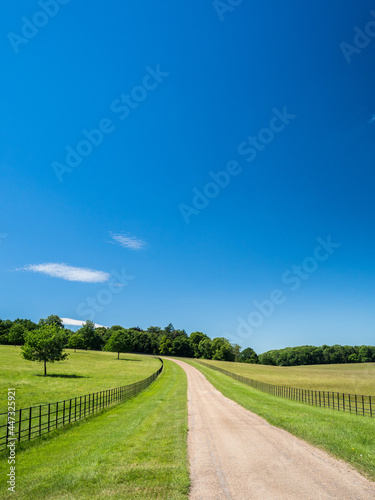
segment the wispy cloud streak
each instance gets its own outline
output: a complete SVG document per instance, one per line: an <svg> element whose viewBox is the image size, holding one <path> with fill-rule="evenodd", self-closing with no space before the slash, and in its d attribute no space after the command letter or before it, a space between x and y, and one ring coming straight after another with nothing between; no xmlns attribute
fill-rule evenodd
<svg viewBox="0 0 375 500"><path fill-rule="evenodd" d="M123 233L116 233L110 232L110 235L113 240L115 240L110 243L116 243L125 248L129 248L133 249L138 250L144 247L146 244L144 241L136 237L129 234Z"/></svg>
<svg viewBox="0 0 375 500"><path fill-rule="evenodd" d="M23 268L18 268L17 271L29 271L46 275L52 277L63 279L69 281L74 281L90 283L107 282L110 278L110 274L105 272L86 268L75 267L62 263L44 263L40 264L36 264L24 266Z"/></svg>

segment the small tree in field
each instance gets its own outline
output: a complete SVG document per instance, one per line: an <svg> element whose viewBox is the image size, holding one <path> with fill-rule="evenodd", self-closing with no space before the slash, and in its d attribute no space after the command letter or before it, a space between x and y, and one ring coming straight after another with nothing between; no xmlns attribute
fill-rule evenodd
<svg viewBox="0 0 375 500"><path fill-rule="evenodd" d="M46 363L65 360L68 356L63 350L65 346L66 337L61 327L55 324L50 325L41 325L38 329L28 333L25 338L25 343L21 348L24 359L31 361L44 362L44 376L47 376Z"/></svg>
<svg viewBox="0 0 375 500"><path fill-rule="evenodd" d="M117 352L119 357L120 352L128 352L132 348L131 342L131 338L129 333L124 329L114 331L105 346L104 350L112 352Z"/></svg>

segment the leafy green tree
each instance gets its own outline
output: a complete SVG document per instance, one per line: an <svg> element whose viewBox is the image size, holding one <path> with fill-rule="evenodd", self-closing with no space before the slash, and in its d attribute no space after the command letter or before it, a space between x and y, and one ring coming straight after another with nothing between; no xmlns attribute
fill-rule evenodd
<svg viewBox="0 0 375 500"><path fill-rule="evenodd" d="M100 337L102 346L103 345L105 345L109 339L112 333L110 330L110 328L102 327L97 327L95 330L97 335Z"/></svg>
<svg viewBox="0 0 375 500"><path fill-rule="evenodd" d="M371 350L369 346L360 346L358 353L358 356L359 362L365 363L366 362L370 362L372 357L371 354Z"/></svg>
<svg viewBox="0 0 375 500"><path fill-rule="evenodd" d="M11 328L13 324L14 323L10 320L0 320L0 344L9 344L9 339L8 339L10 327Z"/></svg>
<svg viewBox="0 0 375 500"><path fill-rule="evenodd" d="M28 332L25 327L21 324L15 323L17 324L13 324L9 331L8 337L9 343L10 343L16 346L17 345L23 345L25 337Z"/></svg>
<svg viewBox="0 0 375 500"><path fill-rule="evenodd" d="M159 349L160 337L162 336L163 332L160 327L150 326L147 330L146 334L147 333L150 343L150 347L152 355L153 354L159 354Z"/></svg>
<svg viewBox="0 0 375 500"><path fill-rule="evenodd" d="M41 318L39 321L39 326L48 325L56 325L60 327L60 328L64 328L63 322L62 321L60 317L56 315L50 315L45 319Z"/></svg>
<svg viewBox="0 0 375 500"><path fill-rule="evenodd" d="M122 331L126 329L122 326L118 325L114 325L110 327L107 332L107 335L109 335L109 338L114 332L118 331Z"/></svg>
<svg viewBox="0 0 375 500"><path fill-rule="evenodd" d="M24 359L31 361L44 362L44 376L47 376L46 363L48 362L63 361L68 357L68 353L64 353L64 348L66 340L66 336L62 328L55 324L48 325L44 324L37 329L27 333L24 344L21 348Z"/></svg>
<svg viewBox="0 0 375 500"><path fill-rule="evenodd" d="M259 362L258 360L258 356L254 350L252 348L248 347L241 352L239 361L242 362L248 363L252 363L254 364Z"/></svg>
<svg viewBox="0 0 375 500"><path fill-rule="evenodd" d="M124 329L114 331L108 341L104 347L104 350L112 352L117 352L119 360L119 353L129 352L131 349L131 338L129 333Z"/></svg>
<svg viewBox="0 0 375 500"><path fill-rule="evenodd" d="M84 348L87 350L101 350L102 345L101 340L95 329L95 324L91 320L87 320L85 324L77 331L82 337L84 342Z"/></svg>
<svg viewBox="0 0 375 500"><path fill-rule="evenodd" d="M169 323L169 325L165 327L164 331L167 336L170 337L173 333L175 331L174 327L172 323Z"/></svg>
<svg viewBox="0 0 375 500"><path fill-rule="evenodd" d="M198 349L200 357L204 358L205 359L211 359L212 357L212 343L210 339L208 338L204 338L199 342Z"/></svg>
<svg viewBox="0 0 375 500"><path fill-rule="evenodd" d="M137 331L133 328L128 330L130 331L132 338L132 351L139 353L152 354L153 352L152 340L151 335L147 332L141 331Z"/></svg>
<svg viewBox="0 0 375 500"><path fill-rule="evenodd" d="M15 324L19 324L23 326L26 330L31 331L38 328L38 324L35 323L29 319L22 319L18 318L12 323Z"/></svg>
<svg viewBox="0 0 375 500"><path fill-rule="evenodd" d="M67 348L68 347L75 350L73 351L76 352L76 349L84 349L85 347L84 340L81 334L77 332L75 332L68 336Z"/></svg>
<svg viewBox="0 0 375 500"><path fill-rule="evenodd" d="M192 352L189 340L185 335L179 335L173 340L172 347L172 354L177 356L186 357L190 357L192 353Z"/></svg>
<svg viewBox="0 0 375 500"><path fill-rule="evenodd" d="M212 359L217 360L234 361L234 355L233 348L229 341L225 338L216 338L212 340Z"/></svg>
<svg viewBox="0 0 375 500"><path fill-rule="evenodd" d="M268 351L259 355L259 360L260 364L269 365L276 365L273 354L273 351Z"/></svg>
<svg viewBox="0 0 375 500"><path fill-rule="evenodd" d="M209 337L205 334L201 332L195 331L197 332L192 332L189 337L190 344L193 352L193 356L198 359L201 355L199 350L199 346L200 342L204 339L208 339Z"/></svg>
<svg viewBox="0 0 375 500"><path fill-rule="evenodd" d="M172 352L172 340L170 339L165 335L162 337L161 337L159 345L159 351L161 355L170 355Z"/></svg>
<svg viewBox="0 0 375 500"><path fill-rule="evenodd" d="M359 362L358 357L359 356L355 353L351 353L348 359L349 364L350 363L357 363Z"/></svg>
<svg viewBox="0 0 375 500"><path fill-rule="evenodd" d="M148 326L147 332L151 334L154 334L158 336L162 335L163 332L161 328L157 326L150 326L149 328Z"/></svg>

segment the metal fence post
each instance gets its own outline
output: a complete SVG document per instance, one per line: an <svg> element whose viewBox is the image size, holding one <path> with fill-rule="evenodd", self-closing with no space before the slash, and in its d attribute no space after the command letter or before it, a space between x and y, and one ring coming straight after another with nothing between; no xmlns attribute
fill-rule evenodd
<svg viewBox="0 0 375 500"><path fill-rule="evenodd" d="M42 414L42 407L40 404L39 409L39 437L41 434L41 430Z"/></svg>
<svg viewBox="0 0 375 500"><path fill-rule="evenodd" d="M21 438L21 431L22 415L22 409L20 409L19 412L19 421L18 438L18 442L20 442Z"/></svg>
<svg viewBox="0 0 375 500"><path fill-rule="evenodd" d="M30 407L29 410L29 432L28 437L29 435L29 442L31 438L31 428L32 412L32 407Z"/></svg>

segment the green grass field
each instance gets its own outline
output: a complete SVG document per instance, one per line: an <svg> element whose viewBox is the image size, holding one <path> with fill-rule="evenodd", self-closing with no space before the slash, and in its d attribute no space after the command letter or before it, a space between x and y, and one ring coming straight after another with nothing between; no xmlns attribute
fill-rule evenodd
<svg viewBox="0 0 375 500"><path fill-rule="evenodd" d="M182 369L172 362L165 360L165 368L159 378L141 394L100 414L53 433L22 447L17 451L17 494L7 494L6 487L6 475L9 469L3 454L0 460L0 498L55 499L143 498L188 499L189 475L187 456L187 418L186 377ZM203 372L208 380L227 397L265 418L268 422L289 432L349 463L362 473L375 481L375 420L317 407L310 406L265 394L191 360L183 359ZM161 366L158 359L146 356L123 354L118 361L116 353L82 351L72 352L68 361L48 365L48 377L42 377L43 365L22 360L19 349L11 346L0 346L1 405L6 411L7 387L16 387L17 408L65 399L131 383L147 377ZM374 394L375 364L306 366L300 367L276 367L204 360L226 370L269 383L313 389L320 389L369 394Z"/></svg>
<svg viewBox="0 0 375 500"><path fill-rule="evenodd" d="M0 466L0 498L65 500L88 499L188 499L189 481L187 454L187 405L186 394L187 386L185 372L174 363L167 360L161 375L153 384L138 396L99 415L74 425L32 445L17 454L16 473L16 493L7 493L5 480L9 467L2 459Z"/></svg>
<svg viewBox="0 0 375 500"><path fill-rule="evenodd" d="M375 481L375 419L351 415L341 412L307 405L272 396L254 389L221 373L201 365L197 362L185 359L183 360L199 369L213 385L227 397L235 401L247 409L263 417L271 424L286 430L292 434L324 450L350 464L360 472ZM228 371L233 363L224 363Z"/></svg>
<svg viewBox="0 0 375 500"><path fill-rule="evenodd" d="M206 363L214 365L231 372L266 383L293 387L314 390L337 391L335 392L345 393L369 395L375 396L375 363L369 363L343 364L321 365L314 365L290 367L282 367L220 361L202 360Z"/></svg>
<svg viewBox="0 0 375 500"><path fill-rule="evenodd" d="M83 351L66 349L70 354L66 361L47 364L47 376L43 377L43 364L24 360L21 356L19 347L0 345L0 413L7 411L7 388L16 388L16 409L58 401L129 384L144 379L159 369L160 361L155 357L130 354L121 354L119 361L116 353L106 352Z"/></svg>

